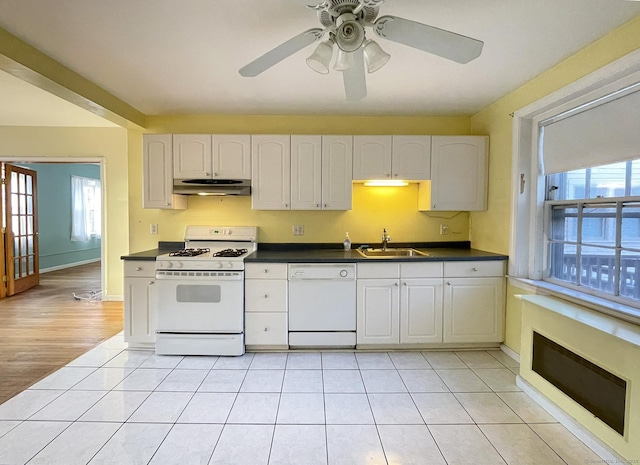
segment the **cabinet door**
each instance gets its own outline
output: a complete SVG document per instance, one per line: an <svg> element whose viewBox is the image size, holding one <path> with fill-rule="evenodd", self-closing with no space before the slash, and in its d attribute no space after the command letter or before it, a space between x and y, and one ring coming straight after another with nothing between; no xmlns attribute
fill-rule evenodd
<svg viewBox="0 0 640 465"><path fill-rule="evenodd" d="M291 209L296 210L318 210L322 208L322 140L321 136L301 136L293 135L291 138Z"/></svg>
<svg viewBox="0 0 640 465"><path fill-rule="evenodd" d="M212 141L213 161L213 177L224 179L251 179L251 135L213 135Z"/></svg>
<svg viewBox="0 0 640 465"><path fill-rule="evenodd" d="M391 179L392 140L392 136L353 136L353 180L387 179Z"/></svg>
<svg viewBox="0 0 640 465"><path fill-rule="evenodd" d="M124 341L131 343L155 343L157 323L156 322L156 304L155 281L153 278L146 277L124 278Z"/></svg>
<svg viewBox="0 0 640 465"><path fill-rule="evenodd" d="M503 341L503 336L505 296L505 278L497 278L445 278L443 317L443 343L477 343L488 342L497 343Z"/></svg>
<svg viewBox="0 0 640 465"><path fill-rule="evenodd" d="M173 195L173 167L172 163L173 157L172 136L168 134L161 135L151 134L149 135L143 135L143 208L172 209L185 209L187 205L186 196L178 195Z"/></svg>
<svg viewBox="0 0 640 465"><path fill-rule="evenodd" d="M486 210L487 197L488 137L484 136L432 136L431 166L431 190L430 209L435 210L458 211L469 211Z"/></svg>
<svg viewBox="0 0 640 465"><path fill-rule="evenodd" d="M211 135L205 134L179 134L173 136L173 162L174 170L173 175L174 179L195 179L210 178L212 175L212 139Z"/></svg>
<svg viewBox="0 0 640 465"><path fill-rule="evenodd" d="M290 210L290 135L253 135L252 140L252 208L260 210Z"/></svg>
<svg viewBox="0 0 640 465"><path fill-rule="evenodd" d="M427 343L442 343L442 303L443 281L439 279L402 279L400 301L400 343L418 344Z"/></svg>
<svg viewBox="0 0 640 465"><path fill-rule="evenodd" d="M369 280L365 279L357 281L357 344L399 344L399 284L397 280L381 279Z"/></svg>
<svg viewBox="0 0 640 465"><path fill-rule="evenodd" d="M431 136L393 136L392 165L393 179L412 180L426 180L431 179Z"/></svg>
<svg viewBox="0 0 640 465"><path fill-rule="evenodd" d="M326 210L351 210L352 206L352 188L353 146L352 136L322 136L322 208Z"/></svg>

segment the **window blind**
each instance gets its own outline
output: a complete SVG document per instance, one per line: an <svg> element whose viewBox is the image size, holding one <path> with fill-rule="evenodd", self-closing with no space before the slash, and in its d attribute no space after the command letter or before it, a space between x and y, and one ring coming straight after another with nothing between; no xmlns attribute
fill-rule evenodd
<svg viewBox="0 0 640 465"><path fill-rule="evenodd" d="M585 105L541 123L542 151L544 174L552 174L640 158L640 83L632 86L636 90L621 96L616 95Z"/></svg>

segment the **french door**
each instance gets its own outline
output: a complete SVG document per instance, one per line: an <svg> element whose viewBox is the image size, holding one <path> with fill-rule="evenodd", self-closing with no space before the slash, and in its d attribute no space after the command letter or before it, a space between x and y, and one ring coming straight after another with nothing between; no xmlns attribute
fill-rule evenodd
<svg viewBox="0 0 640 465"><path fill-rule="evenodd" d="M0 297L9 296L22 292L39 284L37 204L37 175L35 171L8 164L3 164L3 207L4 213L3 220L4 252L4 268L3 280L6 286L0 286Z"/></svg>

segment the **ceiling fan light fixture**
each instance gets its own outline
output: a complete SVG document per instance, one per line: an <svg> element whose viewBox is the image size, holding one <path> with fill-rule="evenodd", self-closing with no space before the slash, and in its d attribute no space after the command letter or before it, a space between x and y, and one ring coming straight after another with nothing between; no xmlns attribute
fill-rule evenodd
<svg viewBox="0 0 640 465"><path fill-rule="evenodd" d="M368 73L372 73L378 70L386 64L389 60L391 56L382 49L375 41L371 40L367 40L364 44L363 51L365 61L367 68Z"/></svg>
<svg viewBox="0 0 640 465"><path fill-rule="evenodd" d="M329 74L329 67L333 54L333 42L330 40L320 42L320 43L312 54L306 60L307 65L313 70L321 74Z"/></svg>
<svg viewBox="0 0 640 465"><path fill-rule="evenodd" d="M353 52L345 52L338 48L337 56L336 61L334 65L334 69L338 71L344 71L353 67L355 64Z"/></svg>
<svg viewBox="0 0 640 465"><path fill-rule="evenodd" d="M356 50L361 46L365 39L365 33L364 28L355 15L348 13L344 13L337 18L336 23L337 27L335 31L335 37L336 43L341 50L347 52L352 52Z"/></svg>

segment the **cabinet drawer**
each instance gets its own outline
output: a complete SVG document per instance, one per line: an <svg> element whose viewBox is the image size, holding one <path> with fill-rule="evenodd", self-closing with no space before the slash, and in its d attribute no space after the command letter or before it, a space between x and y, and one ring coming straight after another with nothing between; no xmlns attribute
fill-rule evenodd
<svg viewBox="0 0 640 465"><path fill-rule="evenodd" d="M400 278L400 268L399 263L395 262L396 263L357 263L357 279L373 279Z"/></svg>
<svg viewBox="0 0 640 465"><path fill-rule="evenodd" d="M247 263L245 266L245 278L256 279L287 279L287 263Z"/></svg>
<svg viewBox="0 0 640 465"><path fill-rule="evenodd" d="M155 264L156 264L154 260L147 261L133 260L124 260L124 277L155 277Z"/></svg>
<svg viewBox="0 0 640 465"><path fill-rule="evenodd" d="M443 276L443 262L420 262L404 263L400 263L400 276L403 278L439 278Z"/></svg>
<svg viewBox="0 0 640 465"><path fill-rule="evenodd" d="M287 313L245 313L245 345L288 345L288 334Z"/></svg>
<svg viewBox="0 0 640 465"><path fill-rule="evenodd" d="M504 261L500 260L501 261L468 261L444 262L444 277L479 277L492 276L501 277L505 275L504 266Z"/></svg>
<svg viewBox="0 0 640 465"><path fill-rule="evenodd" d="M283 280L264 280L250 279L245 281L245 310L252 312L287 312L287 281Z"/></svg>

